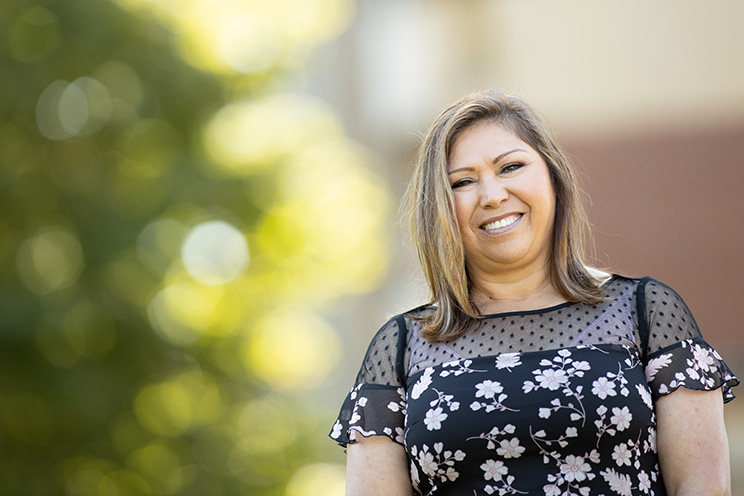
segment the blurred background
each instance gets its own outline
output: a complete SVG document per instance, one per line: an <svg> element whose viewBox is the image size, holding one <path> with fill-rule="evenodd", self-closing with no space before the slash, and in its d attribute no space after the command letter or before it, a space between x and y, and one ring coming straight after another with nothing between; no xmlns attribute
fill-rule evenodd
<svg viewBox="0 0 744 496"><path fill-rule="evenodd" d="M472 90L495 86L522 97L542 110L581 170L596 231L598 264L626 275L651 275L673 286L687 300L707 338L740 377L744 374L744 340L736 311L743 300L744 194L744 4L729 0L704 5L690 0L609 3L502 0L3 0L0 11L0 495L280 495L343 495L344 452L326 437L373 333L388 317L426 301L411 246L398 220L397 208L421 134L441 108ZM741 398L726 407L736 495L744 490L744 414Z"/></svg>

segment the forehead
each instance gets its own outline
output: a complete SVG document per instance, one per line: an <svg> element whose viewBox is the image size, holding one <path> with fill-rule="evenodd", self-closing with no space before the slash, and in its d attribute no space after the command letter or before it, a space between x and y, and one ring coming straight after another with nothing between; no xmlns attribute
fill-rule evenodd
<svg viewBox="0 0 744 496"><path fill-rule="evenodd" d="M530 145L525 142L512 130L500 123L491 121L477 123L466 128L454 139L448 158L448 169L454 165L474 161L490 161L511 150L523 150L529 153L537 153Z"/></svg>

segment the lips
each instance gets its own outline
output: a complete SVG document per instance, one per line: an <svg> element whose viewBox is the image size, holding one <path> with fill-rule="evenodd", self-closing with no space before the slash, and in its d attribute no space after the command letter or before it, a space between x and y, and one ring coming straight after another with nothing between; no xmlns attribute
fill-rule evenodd
<svg viewBox="0 0 744 496"><path fill-rule="evenodd" d="M481 225L480 228L488 231L492 231L505 228L515 223L521 218L523 214L513 214L498 220Z"/></svg>

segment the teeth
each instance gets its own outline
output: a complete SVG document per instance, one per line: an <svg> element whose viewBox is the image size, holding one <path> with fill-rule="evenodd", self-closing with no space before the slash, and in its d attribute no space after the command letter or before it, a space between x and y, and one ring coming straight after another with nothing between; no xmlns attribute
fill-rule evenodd
<svg viewBox="0 0 744 496"><path fill-rule="evenodd" d="M520 215L515 215L487 224L483 225L482 228L486 230L493 230L505 227L514 223L519 219Z"/></svg>

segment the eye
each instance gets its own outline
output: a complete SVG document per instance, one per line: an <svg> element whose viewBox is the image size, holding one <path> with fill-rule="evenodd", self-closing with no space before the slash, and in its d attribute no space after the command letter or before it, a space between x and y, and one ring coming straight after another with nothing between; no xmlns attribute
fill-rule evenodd
<svg viewBox="0 0 744 496"><path fill-rule="evenodd" d="M462 179L455 182L451 185L452 189L455 189L472 183L473 181L470 179L464 178L466 179Z"/></svg>
<svg viewBox="0 0 744 496"><path fill-rule="evenodd" d="M501 173L506 173L513 172L523 167L524 165L525 164L518 162L514 162L516 163L511 163L507 164L501 168Z"/></svg>

